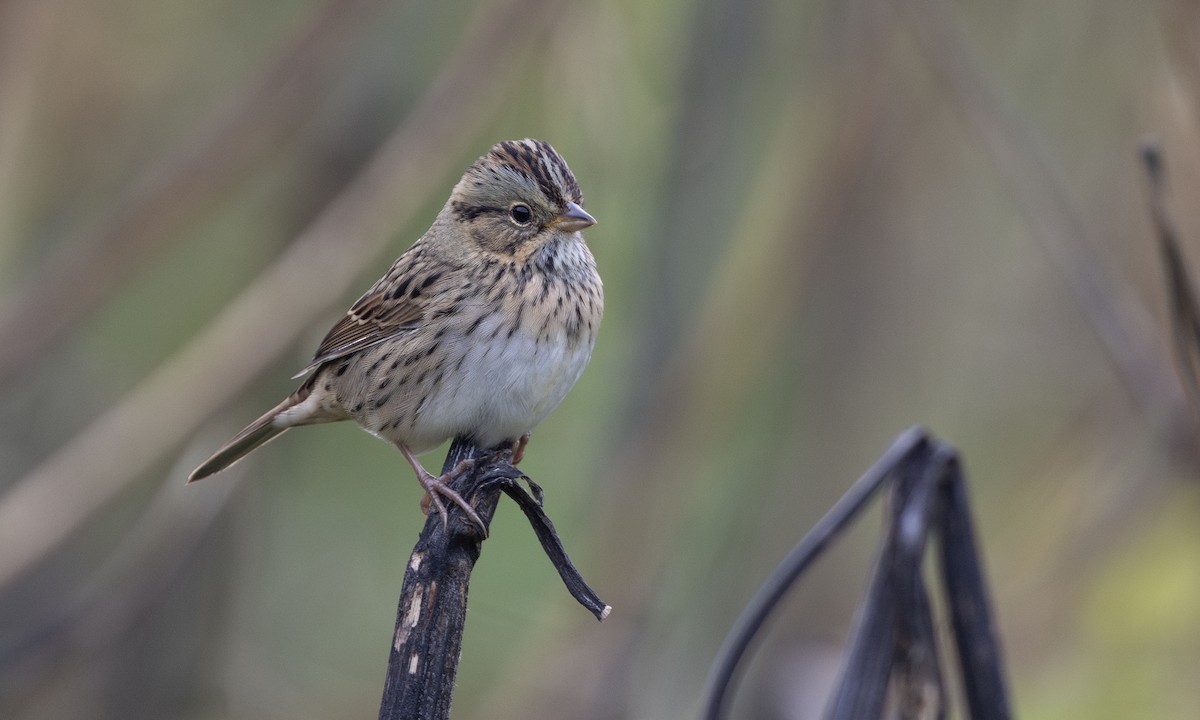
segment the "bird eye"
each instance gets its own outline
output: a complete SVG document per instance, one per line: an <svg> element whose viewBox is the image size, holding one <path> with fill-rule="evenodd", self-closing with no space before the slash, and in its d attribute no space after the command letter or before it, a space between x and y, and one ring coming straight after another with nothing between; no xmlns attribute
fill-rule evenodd
<svg viewBox="0 0 1200 720"><path fill-rule="evenodd" d="M532 211L526 204L515 204L510 209L510 215L513 221L519 225L527 225L532 219Z"/></svg>

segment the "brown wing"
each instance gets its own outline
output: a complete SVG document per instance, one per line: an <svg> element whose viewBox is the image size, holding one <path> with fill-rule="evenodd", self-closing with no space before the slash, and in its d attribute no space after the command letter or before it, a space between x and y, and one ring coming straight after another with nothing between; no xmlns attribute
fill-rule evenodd
<svg viewBox="0 0 1200 720"><path fill-rule="evenodd" d="M436 285L444 272L419 262L419 256L410 258L405 255L365 294L357 300L347 312L330 330L315 353L313 361L298 376L303 374L324 363L367 348L420 327L436 294Z"/></svg>

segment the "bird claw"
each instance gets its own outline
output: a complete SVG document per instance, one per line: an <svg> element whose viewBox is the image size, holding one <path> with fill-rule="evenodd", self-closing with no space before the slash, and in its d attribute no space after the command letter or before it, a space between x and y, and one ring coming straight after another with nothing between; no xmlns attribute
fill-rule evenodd
<svg viewBox="0 0 1200 720"><path fill-rule="evenodd" d="M526 448L530 439L530 433L525 433L518 440L512 454L512 460L511 464L515 466L519 464L523 458Z"/></svg>
<svg viewBox="0 0 1200 720"><path fill-rule="evenodd" d="M488 535L487 527L475 509L457 492L448 484L451 479L473 468L475 462L468 459L460 462L449 472L441 476L435 476L427 472L418 473L419 480L426 493L421 502L422 511L428 515L431 504L441 516L444 528L448 527L448 517L446 509L441 497L457 505L467 515L468 519L478 527L485 539Z"/></svg>

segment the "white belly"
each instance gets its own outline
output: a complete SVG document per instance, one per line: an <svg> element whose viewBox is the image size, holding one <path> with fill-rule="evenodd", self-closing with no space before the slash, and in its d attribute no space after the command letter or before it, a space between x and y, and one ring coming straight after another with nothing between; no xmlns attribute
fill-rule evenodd
<svg viewBox="0 0 1200 720"><path fill-rule="evenodd" d="M470 434L482 447L491 447L507 440L513 440L530 431L558 405L580 377L590 358L592 347L591 337L569 343L564 334L540 340L520 332L510 339L480 340L489 337L501 319L497 317L486 322L474 333L473 342L465 343L466 355L458 372L449 373L421 409L418 419L402 439L416 452L423 452L458 434Z"/></svg>

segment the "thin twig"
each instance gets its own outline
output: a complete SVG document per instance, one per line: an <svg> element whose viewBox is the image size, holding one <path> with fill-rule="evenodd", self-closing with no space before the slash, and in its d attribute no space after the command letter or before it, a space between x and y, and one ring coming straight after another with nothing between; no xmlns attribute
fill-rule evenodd
<svg viewBox="0 0 1200 720"><path fill-rule="evenodd" d="M517 478L502 478L501 488L522 509L535 532L544 551L558 572L570 594L599 620L604 620L612 610L611 606L601 600L586 583L566 553L552 523L543 508L541 501L541 488L526 478L522 478L531 485L534 491L532 495L523 488Z"/></svg>
<svg viewBox="0 0 1200 720"><path fill-rule="evenodd" d="M919 572L921 556L925 548L938 478L945 464L936 460L942 448L925 437L923 442L910 446L909 451L893 461L891 507L883 548L876 562L867 596L860 605L842 671L827 716L831 720L852 720L881 717L890 681L899 660L910 681L920 681L922 667L910 661L928 649L924 642L932 639L932 621ZM906 684L900 688L907 696L924 694ZM899 657L900 650L912 652L912 657ZM896 652L885 652L887 646L893 646ZM935 680L940 699L941 686Z"/></svg>
<svg viewBox="0 0 1200 720"><path fill-rule="evenodd" d="M1200 312L1196 292L1184 260L1175 226L1167 210L1165 197L1166 171L1160 148L1155 142L1146 142L1142 149L1142 158L1149 185L1149 201L1152 219L1158 237L1160 253L1164 268L1176 365L1195 418L1200 419Z"/></svg>
<svg viewBox="0 0 1200 720"><path fill-rule="evenodd" d="M724 715L728 691L732 689L735 671L764 623L782 597L825 548L843 531L900 463L912 453L928 443L928 435L923 428L912 428L900 435L881 457L868 469L818 522L771 574L745 608L730 631L715 660L707 683L708 695L704 703L706 720L720 720Z"/></svg>
<svg viewBox="0 0 1200 720"><path fill-rule="evenodd" d="M1153 317L1128 280L1097 249L1097 231L1073 208L1042 138L1006 102L986 78L963 33L953 10L945 0L906 0L910 26L932 70L956 98L969 127L976 132L1028 220L1031 235L1040 242L1132 396L1174 441L1178 425L1193 423L1183 404L1183 393L1170 369L1170 360L1159 337L1155 336Z"/></svg>
<svg viewBox="0 0 1200 720"><path fill-rule="evenodd" d="M1012 717L1007 684L1003 671L1002 655L988 588L981 566L981 554L977 543L968 501L968 490L957 456L949 459L946 475L939 488L941 499L937 528L944 589L950 612L969 715L973 720L1007 720Z"/></svg>

